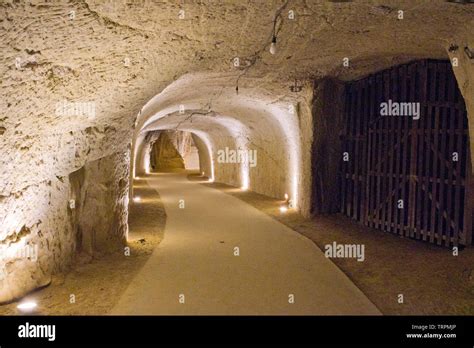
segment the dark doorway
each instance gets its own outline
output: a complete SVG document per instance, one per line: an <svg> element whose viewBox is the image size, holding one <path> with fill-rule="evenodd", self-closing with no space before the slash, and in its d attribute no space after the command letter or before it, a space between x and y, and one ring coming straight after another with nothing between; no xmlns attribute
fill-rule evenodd
<svg viewBox="0 0 474 348"><path fill-rule="evenodd" d="M341 164L341 212L365 225L400 235L447 246L468 245L472 243L472 217L469 200L469 184L471 173L467 112L449 61L423 60L381 71L368 77L348 84L345 91L344 129L342 139L343 156ZM419 115L414 111L419 105Z"/></svg>

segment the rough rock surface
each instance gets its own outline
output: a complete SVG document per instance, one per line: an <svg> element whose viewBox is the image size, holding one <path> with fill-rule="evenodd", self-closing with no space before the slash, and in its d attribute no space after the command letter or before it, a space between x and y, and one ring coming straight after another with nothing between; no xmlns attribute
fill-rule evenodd
<svg viewBox="0 0 474 348"><path fill-rule="evenodd" d="M165 170L170 169L184 169L184 160L180 153L176 147L171 140L166 131L162 131L158 140L153 143L152 150L150 154L150 166L153 171Z"/></svg>
<svg viewBox="0 0 474 348"><path fill-rule="evenodd" d="M127 148L132 143L132 174L141 169L134 159L141 154L146 131L177 128L193 132L197 146L209 152L209 159L203 159L203 168L211 178L238 186L247 183L251 190L277 197L288 192L303 212L309 213L311 184L312 105L313 101L312 80L325 76L348 80L416 58L448 58L447 48L452 44L473 46L474 8L441 1L398 0L365 2L287 1L199 1L169 2L145 0L93 1L0 0L0 86L2 94L0 108L0 246L39 245L38 262L23 258L4 259L0 263L0 301L10 299L47 282L50 274L70 264L76 249L77 225L71 222L69 202L75 184L69 183L69 175L85 166L96 199L106 191L107 199L100 204L99 224L118 216L116 240L122 240L126 217L123 176L128 159ZM258 149L258 166L252 169L212 163L216 150L231 147ZM472 68L456 75L465 81L462 88L472 120ZM278 53L274 56L268 53L274 17L276 21ZM104 166L109 187L115 187L110 191L94 181L103 175ZM288 88L296 83L305 87L295 94ZM345 57L349 58L349 67L341 65ZM113 156L101 162L91 163L107 156ZM453 54L464 55L462 48ZM400 9L404 19L398 19Z"/></svg>
<svg viewBox="0 0 474 348"><path fill-rule="evenodd" d="M78 220L74 225L77 231L76 236L79 243L77 249L90 255L110 251L125 243L128 230L128 205L129 199L128 194L129 180L129 151L124 151L87 163L84 168L84 181L79 192L75 195L76 203L75 211L78 216Z"/></svg>
<svg viewBox="0 0 474 348"><path fill-rule="evenodd" d="M23 217L23 225L17 233L11 233L4 236L0 244L0 302L6 301L19 297L35 288L49 283L51 274L68 269L76 254L82 252L90 256L109 251L125 242L128 229L128 205L129 149L88 163L76 171L65 177L58 176L44 183L30 186L20 194L8 197L2 208L12 209L2 212L4 219L3 227L8 223L18 223L18 218ZM16 221L10 217L16 215Z"/></svg>

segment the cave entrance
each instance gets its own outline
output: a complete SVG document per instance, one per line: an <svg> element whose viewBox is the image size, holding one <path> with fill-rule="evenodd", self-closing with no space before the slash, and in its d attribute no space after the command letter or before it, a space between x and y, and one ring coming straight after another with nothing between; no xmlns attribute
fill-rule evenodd
<svg viewBox="0 0 474 348"><path fill-rule="evenodd" d="M157 139L151 144L150 157L150 172L157 172L181 170L199 170L200 166L198 149L193 138L192 133L184 131L174 131L166 130L160 132Z"/></svg>
<svg viewBox="0 0 474 348"><path fill-rule="evenodd" d="M472 245L472 236L471 169L467 111L463 98L459 90L449 61L423 60L391 68L346 85L345 94L344 129L342 133L343 154L340 169L341 186L340 207L342 213L368 226L407 237L447 246Z"/></svg>

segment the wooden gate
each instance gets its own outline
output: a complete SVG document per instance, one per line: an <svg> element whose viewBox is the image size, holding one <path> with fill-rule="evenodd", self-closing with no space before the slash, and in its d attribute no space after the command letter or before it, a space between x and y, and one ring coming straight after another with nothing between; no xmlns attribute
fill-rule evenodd
<svg viewBox="0 0 474 348"><path fill-rule="evenodd" d="M445 61L424 60L391 68L346 85L345 118L345 128L342 137L344 155L341 164L341 212L371 227L408 237L445 245L470 245L472 241L472 211L470 205L469 186L471 171L467 117L466 109L449 62ZM419 120L414 116L381 116L381 103L395 102L418 102L420 109Z"/></svg>

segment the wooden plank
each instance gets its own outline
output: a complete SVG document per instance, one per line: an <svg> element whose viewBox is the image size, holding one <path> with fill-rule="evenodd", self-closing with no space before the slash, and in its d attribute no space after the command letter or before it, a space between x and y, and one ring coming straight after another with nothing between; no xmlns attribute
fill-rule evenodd
<svg viewBox="0 0 474 348"><path fill-rule="evenodd" d="M359 85L357 89L357 96L355 106L354 129L355 140L354 143L354 154L352 159L354 167L354 192L352 196L352 205L353 209L352 214L352 218L359 221L359 206L358 201L360 193L359 192L360 187L358 178L359 174L359 141L358 139L360 135L360 119L363 115L362 108L362 97L364 90L366 79L358 81Z"/></svg>
<svg viewBox="0 0 474 348"><path fill-rule="evenodd" d="M352 125L354 116L353 103L356 98L355 93L355 85L353 85L352 90L350 104L350 109L348 117L348 133L347 147L346 149L348 153L349 157L348 161L346 162L347 166L347 173L349 174L347 182L346 201L346 210L345 208L346 215L350 217L351 211L352 184L353 162L354 158L353 147L353 134Z"/></svg>
<svg viewBox="0 0 474 348"><path fill-rule="evenodd" d="M395 175L394 184L392 190L394 193L394 199L389 203L392 207L393 211L393 215L391 223L393 223L394 228L393 233L399 234L401 233L399 228L400 224L400 219L402 212L398 209L397 202L400 196L402 179L401 181L401 155L400 157L401 151L399 150L394 152L393 153L393 160L395 164L395 169L394 173ZM394 149L397 148L401 149L403 147L403 143L406 139L403 133L403 124L398 120L393 119L396 126L395 136L397 140L394 145ZM397 73L398 78L397 101L400 101L402 98L402 86L403 82L399 69Z"/></svg>
<svg viewBox="0 0 474 348"><path fill-rule="evenodd" d="M387 222L385 198L388 194L387 189L387 182L388 178L384 175L387 173L387 152L386 137L382 130L384 129L388 129L388 124L390 117L382 117L380 125L381 129L379 130L381 142L378 149L382 156L378 164L378 172L380 175L380 195L379 201L377 205L377 210L380 211L380 218L382 222L382 226L380 227L384 230L387 230ZM384 91L386 100L393 98L391 89L392 83L392 75L396 69L392 69L385 74L384 75Z"/></svg>
<svg viewBox="0 0 474 348"><path fill-rule="evenodd" d="M452 160L452 156L454 152L458 152L456 148L456 141L455 134L448 133L445 137L447 137L446 143L447 153L447 158L451 162L449 167L445 170L449 179L447 184L442 184L445 188L446 204L445 209L447 217L445 232L446 236L445 245L449 247L452 239L453 245L458 246L458 241L454 239L453 232L451 228L452 222L455 224L457 223L452 219L453 213L453 195L455 191L455 187L451 184L453 176L453 168L455 164ZM456 117L454 110L446 108L447 127L453 131L455 127ZM457 178L460 175L456 175Z"/></svg>
<svg viewBox="0 0 474 348"><path fill-rule="evenodd" d="M399 222L401 226L403 226L399 234L404 236L408 236L407 225L407 209L409 209L409 204L408 193L406 189L407 183L409 179L407 161L408 154L410 143L409 141L410 137L408 137L401 149L401 172L400 195L398 199L403 201L403 209L399 209L400 213ZM407 66L400 66L401 80L401 102L408 102L407 81ZM403 117L399 121L402 125L402 130L404 134L409 131L409 124L407 118Z"/></svg>
<svg viewBox="0 0 474 348"><path fill-rule="evenodd" d="M416 209L413 222L414 236L417 239L421 239L423 230L422 219L423 203L424 205L423 196L422 183L424 154L425 147L424 136L425 124L426 120L422 100L422 90L423 86L422 75L422 64L417 62L415 72L415 98L413 101L419 103L420 120L413 121L417 123L416 135L417 139L417 155L415 175L416 180L415 185L415 195Z"/></svg>
<svg viewBox="0 0 474 348"><path fill-rule="evenodd" d="M474 202L474 181L472 168L471 155L471 151L468 140L466 163L466 175L465 198L464 224L464 244L469 246L472 245L473 239L473 232Z"/></svg>
<svg viewBox="0 0 474 348"><path fill-rule="evenodd" d="M374 168L376 172L375 185L376 190L374 199L375 217L375 228L379 228L383 227L381 223L381 216L379 207L381 199L381 174L381 170L379 165L382 160L382 149L383 133L380 132L380 128L383 127L382 122L383 118L378 111L375 115L375 120L374 124L376 144L375 143L376 151L376 162ZM389 98L388 87L390 81L388 72L384 71L382 74L383 86L383 92L382 97L385 102L387 102Z"/></svg>
<svg viewBox="0 0 474 348"><path fill-rule="evenodd" d="M431 211L430 218L431 216L430 227L430 242L433 243L435 242L435 234L437 229L436 220L437 213L436 209L437 191L437 184L433 184L431 191L432 199L431 207ZM435 93L436 83L435 85L437 66L433 63L429 63L429 73L430 85L429 96L430 100L435 100ZM439 130L440 117L439 116L439 108L433 106L432 111L434 111L434 119L435 119L433 132L434 136L433 143L434 151L438 151L438 142L439 138L436 132ZM437 170L437 162L438 157L435 155L432 161L433 165L433 169L429 174L431 177Z"/></svg>
<svg viewBox="0 0 474 348"><path fill-rule="evenodd" d="M464 153L463 148L463 135L455 135L455 150L458 155L458 162L453 162L453 166L455 166L459 174L455 176L455 184L453 185L454 195L454 210L452 214L455 225L453 229L453 246L458 247L460 240L461 209L463 209L467 205L462 205L461 198L461 192L463 189L462 182L465 177L465 173L462 172L462 161ZM461 129L463 128L462 115L458 110L453 108L451 112L455 117L456 124L456 128ZM450 90L454 89L452 83L450 83L448 94L450 94ZM467 212L465 209L465 213Z"/></svg>
<svg viewBox="0 0 474 348"><path fill-rule="evenodd" d="M375 74L372 77L373 84L370 90L368 110L365 127L366 127L366 141L367 147L365 151L366 155L366 158L364 162L366 174L365 181L366 184L364 196L365 196L365 204L364 222L366 226L371 226L372 222L370 213L370 209L371 183L371 173L370 175L371 162L373 157L371 151L373 148L372 141L372 137L370 133L369 125L373 116L374 110L373 104L375 103L375 94L377 83L377 78Z"/></svg>
<svg viewBox="0 0 474 348"><path fill-rule="evenodd" d="M354 108L351 114L350 127L351 140L350 145L351 145L350 152L350 171L351 175L349 195L348 199L349 207L348 213L351 218L354 219L354 203L355 183L354 176L355 168L357 160L356 147L356 137L355 126L358 115L357 110L357 103L359 95L360 83L357 81L353 95L353 99L352 104Z"/></svg>
<svg viewBox="0 0 474 348"><path fill-rule="evenodd" d="M453 163L457 173L454 186L455 191L454 198L455 202L454 207L454 219L455 225L453 231L453 242L454 246L458 246L458 244L462 244L466 245L467 230L469 221L466 221L466 216L472 216L471 212L470 199L468 198L469 192L469 174L471 170L468 159L469 153L469 148L464 149L464 140L465 134L456 134L456 150L458 153L458 162ZM454 106L455 100L455 96L458 92L457 83L450 63L448 66L449 75L448 100L452 106L452 112L455 114L457 123L456 130L461 131L468 131L467 115L465 110L460 110ZM462 194L464 190L464 201L462 201ZM462 223L463 230L459 227ZM469 147L469 141L465 144ZM463 214L460 213L463 209ZM463 161L465 164L463 167ZM467 139L469 139L467 134Z"/></svg>
<svg viewBox="0 0 474 348"><path fill-rule="evenodd" d="M361 191L361 221L367 226L368 220L368 213L367 215L368 207L368 186L367 182L368 176L367 169L368 145L368 121L370 117L372 101L372 95L374 88L374 79L371 75L367 80L368 80L366 92L364 97L363 118L363 122L362 126L363 132L363 139L361 157L360 161L362 166L362 170L363 178L361 184L363 183L365 187Z"/></svg>
<svg viewBox="0 0 474 348"><path fill-rule="evenodd" d="M371 154L371 160L367 169L370 173L370 188L369 195L366 200L369 200L369 213L371 218L374 219L375 216L373 210L375 203L374 199L376 190L376 183L374 174L373 170L376 164L376 155L377 151L375 143L376 137L375 130L372 126L380 113L380 104L383 97L383 76L379 73L374 76L375 81L371 99L371 114L368 120L368 130L372 132L369 138L372 141L369 145L369 149L368 153Z"/></svg>
<svg viewBox="0 0 474 348"><path fill-rule="evenodd" d="M408 235L413 238L415 235L415 225L417 201L416 202L417 183L415 179L417 174L418 162L418 134L419 120L415 120L407 120L407 123L412 125L409 131L411 135L412 142L411 143L411 148L407 151L410 155L409 173L410 175L409 179L408 206ZM416 64L412 64L408 66L410 78L409 102L415 102L416 80Z"/></svg>
<svg viewBox="0 0 474 348"><path fill-rule="evenodd" d="M445 66L446 93L443 99L448 102L449 107L447 109L450 120L450 132L447 133L450 138L451 149L447 158L451 160L451 164L449 172L449 179L448 183L449 191L448 195L447 212L449 218L454 224L451 235L453 246L458 246L459 240L459 214L460 204L459 204L461 188L457 183L453 185L451 181L453 177L454 171L456 171L455 177L455 181L462 180L462 176L461 169L457 162L452 161L452 152L462 153L462 135L460 136L461 146L459 146L458 137L455 133L451 134L451 130L458 129L460 123L462 128L462 122L458 122L459 116L457 109L453 107L453 102L456 86L454 77L450 63L445 63L446 67ZM454 202L450 201L454 195ZM448 238L444 243L449 243Z"/></svg>
<svg viewBox="0 0 474 348"><path fill-rule="evenodd" d="M394 163L395 153L389 150L386 155L389 162L388 171L390 175L388 183L388 194L392 194L394 187L394 182L398 179L394 175ZM398 70L393 69L391 74L392 90L392 96L394 100L399 100L399 77ZM396 127L395 129L396 122L392 119L390 119L389 127L390 129L388 136L389 146L391 150L395 148L396 138L399 134L395 133ZM388 223L386 230L389 232L393 232L392 229L394 205L393 199L390 199L387 205L387 215L386 219Z"/></svg>
<svg viewBox="0 0 474 348"><path fill-rule="evenodd" d="M433 125L431 113L432 113L432 107L427 105L426 102L428 98L428 66L425 61L422 66L422 102L426 105L423 107L425 111L424 116L425 128L426 132L424 136L424 148L423 153L425 160L422 183L426 189L422 190L423 204L422 216L423 218L422 222L423 234L422 238L425 242L429 237L429 219L431 208L431 201L429 193L429 170L431 162L432 154L431 148Z"/></svg>
<svg viewBox="0 0 474 348"><path fill-rule="evenodd" d="M349 156L349 161L346 162L346 168L348 174L352 174L352 163L353 159L352 144L352 127L353 111L353 107L355 88L355 84L351 84L351 90L349 108L348 116L346 121L347 123L347 146L346 151ZM345 204L346 202L345 214L350 217L350 212L351 204L350 206L351 198L351 179L346 179Z"/></svg>
<svg viewBox="0 0 474 348"><path fill-rule="evenodd" d="M438 234L445 235L448 245L450 236L449 219L444 219L443 214L447 209L445 202L446 198L445 196L449 193L446 189L446 185L442 182L439 186L439 197L438 202L439 206L438 217ZM437 68L438 72L437 77L438 84L437 89L437 93L440 97L443 95L442 91L444 87L445 83L444 79L446 66L442 63L437 63ZM446 108L438 108L441 110L439 114L441 118L441 129L444 130L449 127L449 117ZM443 156L443 159L446 160L445 154L449 151L446 133L441 136L441 141L439 151ZM444 178L447 173L447 163L441 162L440 163L439 173L434 173L436 177ZM442 244L443 240L442 238L438 238L437 242L438 246ZM443 224L446 224L446 228L444 228Z"/></svg>
<svg viewBox="0 0 474 348"><path fill-rule="evenodd" d="M368 149L369 156L367 170L369 188L367 198L366 196L368 209L367 213L368 225L375 228L375 216L373 210L375 203L376 181L373 171L376 164L377 144L377 135L374 126L379 114L379 109L376 107L380 105L380 102L383 98L383 79L381 74L375 74L375 88L373 92L373 98L371 104L371 113L368 122L368 131L370 132L368 136L369 144L368 142L369 150Z"/></svg>
<svg viewBox="0 0 474 348"><path fill-rule="evenodd" d="M346 84L344 94L344 113L343 117L344 123L343 130L341 135L342 151L340 159L341 177L340 205L340 213L344 214L345 195L347 168L346 162L343 159L343 154L346 150L347 134L347 116L349 112L349 108L350 104L348 100L349 100L350 90L349 85Z"/></svg>

